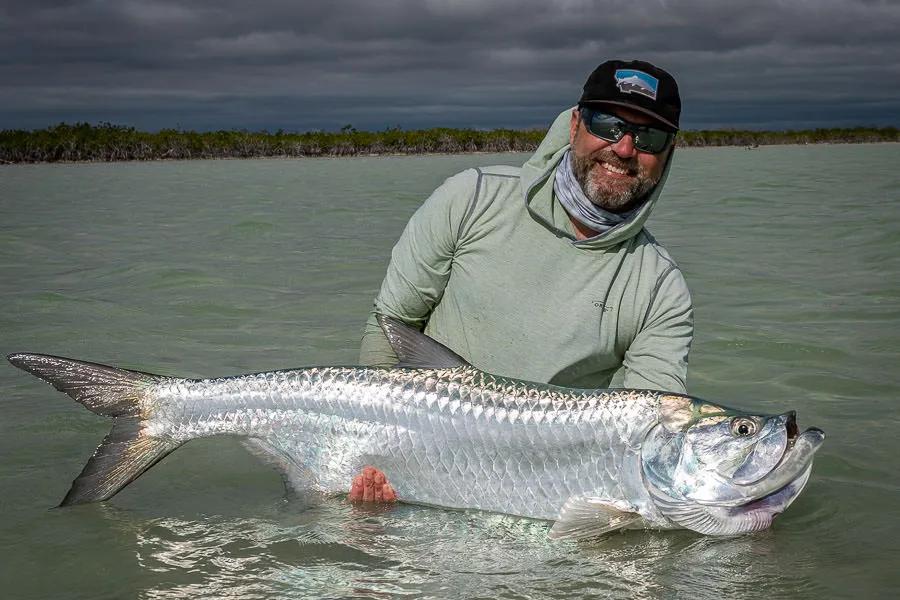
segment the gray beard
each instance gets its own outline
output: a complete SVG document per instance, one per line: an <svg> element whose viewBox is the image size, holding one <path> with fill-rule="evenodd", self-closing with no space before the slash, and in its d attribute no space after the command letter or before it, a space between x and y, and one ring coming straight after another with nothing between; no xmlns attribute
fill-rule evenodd
<svg viewBox="0 0 900 600"><path fill-rule="evenodd" d="M621 159L612 151L607 148L592 157L580 157L572 153L571 159L573 175L581 187L585 195L591 202L599 207L614 213L627 212L639 204L659 180L651 178L641 166L635 161L626 162ZM597 165L596 159L600 159L616 167L637 171L637 175L629 187L616 189L600 184L591 176L591 172Z"/></svg>
<svg viewBox="0 0 900 600"><path fill-rule="evenodd" d="M640 210L640 205L631 211L623 212L614 212L606 210L595 204L586 197L580 184L575 178L572 168L572 151L568 150L562 158L555 171L553 188L556 199L572 220L576 221L591 231L597 234L604 234L632 218L636 212Z"/></svg>

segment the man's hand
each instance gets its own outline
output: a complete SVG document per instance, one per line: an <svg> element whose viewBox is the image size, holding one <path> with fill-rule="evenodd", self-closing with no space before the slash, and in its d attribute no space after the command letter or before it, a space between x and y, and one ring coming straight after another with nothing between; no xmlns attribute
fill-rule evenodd
<svg viewBox="0 0 900 600"><path fill-rule="evenodd" d="M384 473L370 465L363 468L362 473L354 478L352 482L348 498L352 502L364 502L387 503L395 502L397 498L396 492L388 482Z"/></svg>

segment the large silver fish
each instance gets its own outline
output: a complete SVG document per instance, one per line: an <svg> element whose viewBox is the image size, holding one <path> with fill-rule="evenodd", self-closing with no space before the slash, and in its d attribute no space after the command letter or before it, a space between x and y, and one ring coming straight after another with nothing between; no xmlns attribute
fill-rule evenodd
<svg viewBox="0 0 900 600"><path fill-rule="evenodd" d="M345 493L350 479L366 464L375 464L387 474L402 501L461 509L477 509L554 521L551 537L585 538L622 528L684 528L716 536L761 531L799 495L810 475L813 455L825 438L815 427L799 433L793 412L775 416L751 415L680 394L641 390L579 390L498 377L476 369L446 347L399 322L382 317L381 324L402 362L396 368L316 367L201 380L167 377L46 355L21 353L8 356L9 362L44 379L97 414L114 418L113 426L63 500L62 505L101 501L112 497L166 455L191 439L223 434L243 436L250 447L280 467L291 486L329 493Z"/></svg>

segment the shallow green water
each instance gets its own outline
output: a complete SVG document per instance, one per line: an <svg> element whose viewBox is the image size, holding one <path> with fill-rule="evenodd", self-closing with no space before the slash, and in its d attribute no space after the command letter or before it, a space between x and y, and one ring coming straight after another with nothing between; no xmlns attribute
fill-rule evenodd
<svg viewBox="0 0 900 600"><path fill-rule="evenodd" d="M900 581L898 442L900 375L900 145L682 150L649 227L679 261L695 296L697 333L691 358L690 393L732 406L768 412L797 409L801 427L816 425L829 434L805 492L768 532L721 540L684 532L630 532L585 545L549 543L543 523L507 517L405 506L373 510L354 508L337 499L306 509L285 499L280 479L230 439L196 441L181 449L107 504L52 511L108 428L108 423L9 364L0 365L0 588L9 598L334 597L528 597L753 598L892 597ZM209 376L296 366L354 363L363 321L383 274L389 251L410 214L442 179L471 164L522 164L522 154L418 157L16 166L0 167L0 352L31 351L59 354L169 374Z"/></svg>

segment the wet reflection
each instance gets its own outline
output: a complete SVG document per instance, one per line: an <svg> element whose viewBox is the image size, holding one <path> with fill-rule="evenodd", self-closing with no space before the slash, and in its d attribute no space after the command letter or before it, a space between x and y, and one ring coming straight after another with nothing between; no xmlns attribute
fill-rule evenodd
<svg viewBox="0 0 900 600"><path fill-rule="evenodd" d="M812 578L814 567L808 553L800 552L788 557L778 531L733 538L703 537L693 533L629 531L586 543L549 541L547 523L487 513L461 512L403 505L370 509L354 507L336 498L303 510L290 504L270 508L258 517L211 516L146 518L109 506L102 507L105 517L135 537L136 558L145 575L141 586L143 598L231 597L236 598L377 597L464 597L605 596L639 598L746 598L787 595L828 595Z"/></svg>

